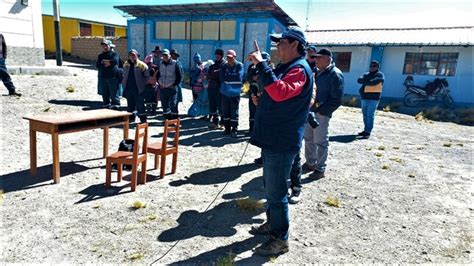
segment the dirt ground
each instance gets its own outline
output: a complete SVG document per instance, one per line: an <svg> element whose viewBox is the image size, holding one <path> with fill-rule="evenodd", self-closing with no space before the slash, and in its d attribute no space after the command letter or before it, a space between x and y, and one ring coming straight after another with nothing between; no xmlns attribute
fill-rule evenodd
<svg viewBox="0 0 474 266"><path fill-rule="evenodd" d="M373 136L367 140L355 140L354 135L362 129L362 118L359 108L341 107L330 122L330 150L326 179L312 180L306 173L303 178L302 202L290 206L290 252L278 257L264 258L252 254L252 248L264 241L264 237L254 237L248 232L252 225L262 223L265 218L264 209L249 213L238 208L236 201L241 198L263 199L262 170L252 163L259 155L259 148L247 144L248 113L247 98L241 101L240 134L238 139L223 137L221 131L208 131L206 121L183 117L177 173L159 180L159 172L148 167L148 183L137 187L136 192L130 193L128 171L124 181L113 184L113 189L105 190L105 161L102 157L102 131L96 130L60 135L61 183L52 184L52 156L50 135L38 133L38 176L29 176L29 146L28 123L21 117L34 114L61 113L100 108L102 99L96 93L96 72L71 64L72 76L12 76L23 97L19 98L1 97L1 168L0 187L3 192L0 206L1 220L0 237L2 249L0 263L60 263L83 264L87 263L188 264L235 262L239 264L286 263L453 263L472 264L473 238L473 128L445 122L416 121L413 116L378 111ZM150 140L158 140L163 130L160 116L151 119ZM122 128L111 128L110 133L110 152L117 148L122 136ZM185 113L191 102L191 92L184 89L184 103L180 105L180 113ZM131 207L136 200L146 203L146 207L135 210ZM327 204L329 196L339 201L339 208ZM69 86L74 87L74 92L66 92ZM245 150L241 164L237 165Z"/></svg>

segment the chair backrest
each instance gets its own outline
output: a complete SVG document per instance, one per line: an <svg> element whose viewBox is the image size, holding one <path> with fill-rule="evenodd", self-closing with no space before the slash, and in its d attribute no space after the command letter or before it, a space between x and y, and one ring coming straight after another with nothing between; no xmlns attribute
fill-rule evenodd
<svg viewBox="0 0 474 266"><path fill-rule="evenodd" d="M139 124L136 126L135 133L135 139L133 151L133 157L135 161L138 157L138 155L147 154L148 138L148 123L142 123L144 124ZM139 153L139 150L141 146L141 153Z"/></svg>
<svg viewBox="0 0 474 266"><path fill-rule="evenodd" d="M180 119L178 117L177 119L171 120L165 120L163 137L162 144L162 151L163 151L167 150L165 149L176 148L177 150L179 141ZM173 141L172 143L172 147L168 147L168 137L170 133L174 133Z"/></svg>

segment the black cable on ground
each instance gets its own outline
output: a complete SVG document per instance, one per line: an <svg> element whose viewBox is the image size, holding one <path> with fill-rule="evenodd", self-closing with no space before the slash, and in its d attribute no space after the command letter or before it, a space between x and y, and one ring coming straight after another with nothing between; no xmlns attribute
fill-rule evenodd
<svg viewBox="0 0 474 266"><path fill-rule="evenodd" d="M150 264L151 265L152 265L158 262L168 254L183 238L186 235L193 229L195 225L201 221L202 217L201 215L192 225L189 229L184 232L181 236L165 253ZM218 198L225 189L227 186L231 181L232 180L228 180L223 187L217 194L204 211L204 213L210 209L210 208ZM238 167L242 161L244 157L249 144L248 140L247 143L240 159L237 165Z"/></svg>

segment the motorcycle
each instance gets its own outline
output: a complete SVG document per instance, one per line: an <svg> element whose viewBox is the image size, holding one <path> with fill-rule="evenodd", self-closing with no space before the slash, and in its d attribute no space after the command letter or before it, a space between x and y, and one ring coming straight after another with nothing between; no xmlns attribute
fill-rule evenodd
<svg viewBox="0 0 474 266"><path fill-rule="evenodd" d="M453 106L454 102L450 94L447 80L444 78L437 78L433 81L429 82L423 87L414 85L414 81L413 76L407 76L403 84L406 88L404 99L405 106L413 107L417 106L422 101L442 101L446 107L450 108Z"/></svg>

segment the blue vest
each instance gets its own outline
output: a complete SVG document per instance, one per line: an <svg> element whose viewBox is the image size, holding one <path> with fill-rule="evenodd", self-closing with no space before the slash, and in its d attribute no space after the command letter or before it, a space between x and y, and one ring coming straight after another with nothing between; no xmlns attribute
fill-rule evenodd
<svg viewBox="0 0 474 266"><path fill-rule="evenodd" d="M313 83L314 83L311 69L304 58L300 57L282 69L278 69L277 78L280 79L285 76L288 72L296 67L303 68L307 79L305 84L300 94L282 102L277 102L272 99L265 90L260 98L255 117L255 127L250 140L253 145L263 148L278 152L299 152L302 145L305 125L307 120L312 93Z"/></svg>

